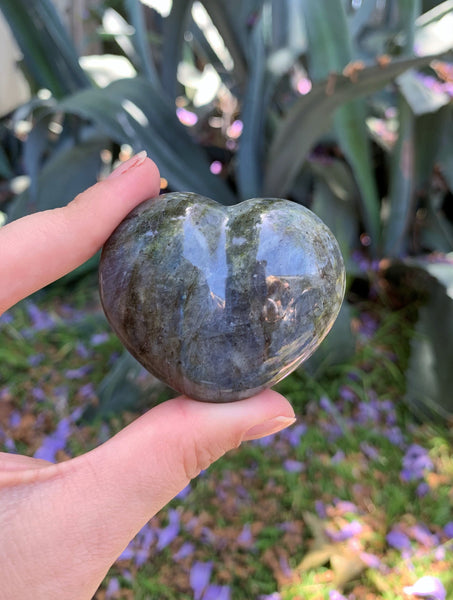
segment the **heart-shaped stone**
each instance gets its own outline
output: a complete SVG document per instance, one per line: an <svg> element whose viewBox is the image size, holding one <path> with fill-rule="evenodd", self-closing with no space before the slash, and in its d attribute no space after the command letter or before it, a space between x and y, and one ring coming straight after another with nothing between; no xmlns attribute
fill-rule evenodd
<svg viewBox="0 0 453 600"><path fill-rule="evenodd" d="M301 205L282 199L251 199L231 207L224 207L211 200L192 193L170 193L145 202L132 211L116 229L104 246L100 264L100 294L103 307L110 324L131 354L155 376L179 392L198 400L217 402L239 400L272 386L292 371L313 353L330 329L340 309L345 289L345 272L341 254L334 236L318 217Z"/></svg>

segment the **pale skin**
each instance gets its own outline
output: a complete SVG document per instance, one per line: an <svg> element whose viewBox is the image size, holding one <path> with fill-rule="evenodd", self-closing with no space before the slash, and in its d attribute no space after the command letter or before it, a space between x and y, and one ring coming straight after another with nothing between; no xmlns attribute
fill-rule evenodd
<svg viewBox="0 0 453 600"><path fill-rule="evenodd" d="M142 526L188 484L203 469L246 440L256 439L280 430L294 422L294 411L285 398L272 391L266 391L252 398L231 404L201 403L181 397L166 402L152 409L98 448L74 459L56 465L24 456L0 453L0 600L90 600L112 564ZM0 228L0 314L25 297L74 269L85 261L99 249L119 222L139 203L158 194L160 178L157 168L149 158L137 156L121 166L113 175L81 194L65 208L34 214Z"/></svg>

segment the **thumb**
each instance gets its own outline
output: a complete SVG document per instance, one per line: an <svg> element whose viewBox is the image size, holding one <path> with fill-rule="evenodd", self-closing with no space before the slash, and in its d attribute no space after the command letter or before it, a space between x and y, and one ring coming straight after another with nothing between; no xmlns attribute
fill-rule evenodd
<svg viewBox="0 0 453 600"><path fill-rule="evenodd" d="M234 403L216 404L199 402L180 397L155 407L100 447L73 461L67 475L71 480L71 485L64 484L64 489L71 489L71 504L76 512L75 517L91 539L96 531L98 555L104 555L109 562L107 569L146 522L186 486L191 479L228 451L239 446L242 441L254 439L277 432L295 421L294 412L288 401L275 391L267 390L254 397Z"/></svg>
<svg viewBox="0 0 453 600"><path fill-rule="evenodd" d="M79 600L91 598L111 566L134 536L152 516L186 486L189 480L225 453L245 440L255 439L275 432L294 422L294 413L288 402L279 394L268 390L254 397L234 403L222 404L201 403L181 397L155 407L100 447L80 457L55 465L8 473L8 478L17 484L4 487L2 501L11 510L6 510L2 525L6 541L0 548L0 556L17 556L19 567L8 572L6 588L15 592L7 597L24 600L34 598ZM27 534L16 540L16 533L26 530Z"/></svg>

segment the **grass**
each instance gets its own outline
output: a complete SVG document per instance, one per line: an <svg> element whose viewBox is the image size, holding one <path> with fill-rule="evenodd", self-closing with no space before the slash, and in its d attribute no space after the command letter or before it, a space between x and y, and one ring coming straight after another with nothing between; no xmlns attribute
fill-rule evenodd
<svg viewBox="0 0 453 600"><path fill-rule="evenodd" d="M405 360L410 333L402 313L382 312L379 317L380 326L372 336L360 336L355 357L325 371L316 379L301 370L282 381L278 389L289 397L298 415L298 423L287 431L240 447L212 466L145 526L111 570L95 599L180 600L195 598L195 573L202 572L209 583L199 595L200 600L303 599L310 600L352 598L395 600L410 597L403 590L425 574L437 577L447 589L447 598L453 596L453 542L448 524L452 522L453 456L453 435L449 426L417 422L403 402ZM54 453L55 460L63 460L86 451L114 434L138 414L130 406L111 417L80 421L80 415L87 405L98 406L97 386L117 362L123 350L102 316L94 291L94 281L89 278L68 288L54 287L14 308L0 323L0 442L5 450L32 455L38 452ZM70 421L69 432L58 439L59 423L66 418ZM388 535L394 531L406 545L400 548ZM425 468L419 469L410 452L418 456ZM355 324L359 331L362 315L358 313Z"/></svg>

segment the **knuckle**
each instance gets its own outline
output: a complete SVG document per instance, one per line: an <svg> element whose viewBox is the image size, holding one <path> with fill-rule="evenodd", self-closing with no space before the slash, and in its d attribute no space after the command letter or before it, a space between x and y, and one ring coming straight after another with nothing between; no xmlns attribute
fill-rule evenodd
<svg viewBox="0 0 453 600"><path fill-rule="evenodd" d="M211 440L201 442L192 438L185 450L184 455L183 465L186 477L190 480L198 476L200 472L206 469L225 454L226 449L217 444L210 444Z"/></svg>

